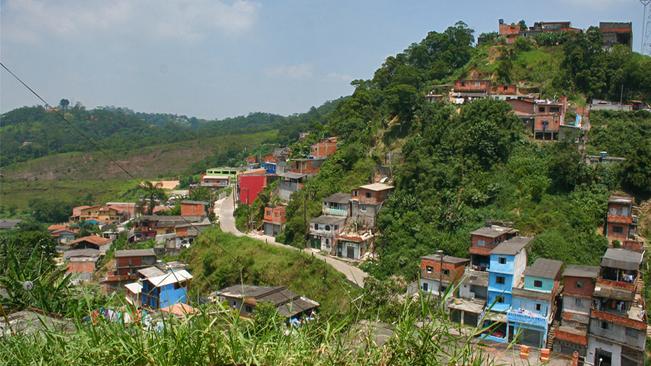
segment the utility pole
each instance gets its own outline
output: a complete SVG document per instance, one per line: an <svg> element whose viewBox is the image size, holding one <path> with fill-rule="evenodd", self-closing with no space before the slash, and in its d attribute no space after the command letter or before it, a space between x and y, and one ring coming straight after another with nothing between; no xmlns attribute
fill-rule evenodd
<svg viewBox="0 0 651 366"><path fill-rule="evenodd" d="M443 264L443 250L440 250L440 249L435 252L438 254L439 258L440 265L439 270L439 283L438 294L439 302L442 297L442 286Z"/></svg>
<svg viewBox="0 0 651 366"><path fill-rule="evenodd" d="M646 25L647 21L646 16L647 5L651 4L651 0L640 0L640 2L643 6L643 19L642 26L641 43L640 54L644 54L645 50L646 29Z"/></svg>

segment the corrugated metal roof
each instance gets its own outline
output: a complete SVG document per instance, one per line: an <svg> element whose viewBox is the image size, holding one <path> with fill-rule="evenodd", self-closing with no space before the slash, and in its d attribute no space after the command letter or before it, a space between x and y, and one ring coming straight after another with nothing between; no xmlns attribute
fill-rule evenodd
<svg viewBox="0 0 651 366"><path fill-rule="evenodd" d="M185 270L178 270L176 271L171 271L162 275L154 277L147 278L147 282L148 281L155 287L159 287L171 284L185 281L194 278L191 274Z"/></svg>
<svg viewBox="0 0 651 366"><path fill-rule="evenodd" d="M311 224L315 224L334 225L340 225L344 223L346 219L343 217L333 216L323 215L318 217L311 220L310 221Z"/></svg>
<svg viewBox="0 0 651 366"><path fill-rule="evenodd" d="M568 265L561 276L566 277L578 277L593 278L597 278L599 274L599 267L595 266L575 265Z"/></svg>
<svg viewBox="0 0 651 366"><path fill-rule="evenodd" d="M553 279L557 278L560 274L561 269L563 265L563 261L554 260L543 258L538 258L533 265L527 268L524 272L525 276L529 276L542 278Z"/></svg>
<svg viewBox="0 0 651 366"><path fill-rule="evenodd" d="M117 258L122 257L126 257L147 256L155 256L155 252L153 248L149 248L151 249L140 249L120 250L116 251L114 256Z"/></svg>
<svg viewBox="0 0 651 366"><path fill-rule="evenodd" d="M491 251L491 255L492 254L515 255L522 250L527 247L533 238L529 237L517 236L501 243Z"/></svg>
<svg viewBox="0 0 651 366"><path fill-rule="evenodd" d="M352 197L353 196L349 193L343 193L339 192L331 195L323 199L324 201L329 202L333 202L341 204L345 204L349 203L349 202Z"/></svg>
<svg viewBox="0 0 651 366"><path fill-rule="evenodd" d="M639 270L641 262L643 257L641 253L620 248L608 248L602 259L601 264L602 267L606 267L617 268L627 270Z"/></svg>

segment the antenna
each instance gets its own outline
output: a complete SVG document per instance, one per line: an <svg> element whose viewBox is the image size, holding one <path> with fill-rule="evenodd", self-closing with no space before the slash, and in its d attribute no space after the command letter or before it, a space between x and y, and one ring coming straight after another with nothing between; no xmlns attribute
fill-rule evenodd
<svg viewBox="0 0 651 366"><path fill-rule="evenodd" d="M642 54L651 53L651 13L647 19L647 7L651 2L651 0L640 0L640 2L643 6L643 16L642 27L641 44L640 53Z"/></svg>

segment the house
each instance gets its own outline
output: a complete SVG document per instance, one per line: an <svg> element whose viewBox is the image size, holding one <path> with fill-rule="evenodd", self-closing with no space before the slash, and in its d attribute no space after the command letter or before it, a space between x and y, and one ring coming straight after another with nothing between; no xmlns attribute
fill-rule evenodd
<svg viewBox="0 0 651 366"><path fill-rule="evenodd" d="M489 224L470 233L471 246L469 250L472 269L480 271L485 271L488 269L490 262L490 253L497 245L517 235L518 231L510 227Z"/></svg>
<svg viewBox="0 0 651 366"><path fill-rule="evenodd" d="M466 325L477 326L486 306L488 286L488 272L472 269L470 266L465 269L465 273L460 283L458 296L454 297L447 305L450 315L451 320Z"/></svg>
<svg viewBox="0 0 651 366"><path fill-rule="evenodd" d="M234 180L239 172L240 170L239 168L227 167L219 167L215 168L211 168L206 170L205 175L208 176L227 176L229 179Z"/></svg>
<svg viewBox="0 0 651 366"><path fill-rule="evenodd" d="M337 246L337 236L344 231L346 218L345 217L337 216L322 215L310 221L309 231L311 247L328 253L334 256Z"/></svg>
<svg viewBox="0 0 651 366"><path fill-rule="evenodd" d="M142 280L142 292L141 294L142 306L157 309L164 308L177 303L187 303L187 297L188 287L192 278L191 274L185 270L172 270L162 275L146 278Z"/></svg>
<svg viewBox="0 0 651 366"><path fill-rule="evenodd" d="M94 249L99 250L101 256L103 255L109 250L113 240L94 235L82 237L68 243L71 249Z"/></svg>
<svg viewBox="0 0 651 366"><path fill-rule="evenodd" d="M279 181L278 186L277 194L280 199L286 202L290 200L291 195L295 192L303 188L304 183L307 178L307 175L302 173L284 172L278 172Z"/></svg>
<svg viewBox="0 0 651 366"><path fill-rule="evenodd" d="M19 223L22 221L18 219L3 219L1 220L0 221L0 231L8 230L12 230L17 228Z"/></svg>
<svg viewBox="0 0 651 366"><path fill-rule="evenodd" d="M265 169L256 169L241 173L237 177L237 194L239 203L249 205L253 203L259 194L267 185L267 178Z"/></svg>
<svg viewBox="0 0 651 366"><path fill-rule="evenodd" d="M568 265L562 275L563 280L562 301L561 324L555 329L555 336L553 347L554 352L562 353L567 355L571 355L576 351L581 357L585 357L587 352L588 336L588 328L590 317L590 311L592 304L592 297L596 283L596 280L599 275L599 267L594 266L572 265Z"/></svg>
<svg viewBox="0 0 651 366"><path fill-rule="evenodd" d="M228 187L231 181L231 177L228 175L209 175L205 174L207 175L202 175L199 185L202 187L213 188L221 188Z"/></svg>
<svg viewBox="0 0 651 366"><path fill-rule="evenodd" d="M199 234L207 229L212 225L209 223L202 222L198 223L191 223L176 225L175 228L175 249L181 249L182 247L191 245Z"/></svg>
<svg viewBox="0 0 651 366"><path fill-rule="evenodd" d="M59 229L50 232L51 236L60 244L67 244L75 240L76 234L75 232L69 229Z"/></svg>
<svg viewBox="0 0 651 366"><path fill-rule="evenodd" d="M263 223L264 235L276 237L280 233L283 228L286 221L286 206L279 205L274 207L265 207L263 219Z"/></svg>
<svg viewBox="0 0 651 366"><path fill-rule="evenodd" d="M215 294L219 301L226 302L232 308L238 310L242 316L249 317L255 314L257 304L267 303L272 304L277 310L279 315L283 316L291 322L311 317L319 307L319 303L308 298L296 294L283 286L266 287L246 285L236 285L218 290Z"/></svg>
<svg viewBox="0 0 651 366"><path fill-rule="evenodd" d="M527 37L536 35L542 33L554 33L567 32L578 33L583 31L581 29L572 27L570 21L553 21L549 22L535 22L533 26L528 28L527 30L522 30L520 33L521 36Z"/></svg>
<svg viewBox="0 0 651 366"><path fill-rule="evenodd" d="M604 227L604 233L610 244L617 240L622 244L629 240L635 240L635 236L637 227L637 216L633 214L633 199L631 196L624 194L612 194L608 200L608 209L605 226Z"/></svg>
<svg viewBox="0 0 651 366"><path fill-rule="evenodd" d="M524 271L524 281L512 289L512 304L510 310L506 313L510 331L517 337L516 343L538 348L545 348L550 328L556 309L556 299L560 286L562 261L540 258L535 261L533 265ZM513 338L509 333L509 341Z"/></svg>
<svg viewBox="0 0 651 366"><path fill-rule="evenodd" d="M106 207L116 210L125 220L128 219L136 217L136 203L132 202L107 202Z"/></svg>
<svg viewBox="0 0 651 366"><path fill-rule="evenodd" d="M592 99L590 106L590 110L593 111L607 110L614 111L633 111L633 106L629 104L623 104L619 102L615 102L606 100Z"/></svg>
<svg viewBox="0 0 651 366"><path fill-rule="evenodd" d="M147 278L160 276L165 274L167 272L165 271L160 269L159 266L152 266L148 267L142 268L136 271L137 275L140 280Z"/></svg>
<svg viewBox="0 0 651 366"><path fill-rule="evenodd" d="M95 206L86 206L77 210L78 216L75 216L75 209L73 209L73 215L70 220L80 222L86 221L104 225L117 224L126 220L126 215L122 212L114 208L106 206L97 205Z"/></svg>
<svg viewBox="0 0 651 366"><path fill-rule="evenodd" d="M289 172L303 174L310 176L316 175L320 170L321 166L326 159L324 158L312 158L302 159L291 159L286 162L287 166L285 169Z"/></svg>
<svg viewBox="0 0 651 366"><path fill-rule="evenodd" d="M201 201L195 201L185 200L180 202L181 216L184 217L188 217L207 216L207 210L210 204L209 202Z"/></svg>
<svg viewBox="0 0 651 366"><path fill-rule="evenodd" d="M518 37L521 29L519 24L512 24L514 23L509 24L505 23L503 19L499 19L498 24L498 31L499 35L505 39L507 44L513 44Z"/></svg>
<svg viewBox="0 0 651 366"><path fill-rule="evenodd" d="M86 248L87 249L78 249L68 250L64 252L64 260L66 264L66 273L72 274L72 279L73 283L77 283L91 280L96 268L97 262L101 254L99 250Z"/></svg>
<svg viewBox="0 0 651 366"><path fill-rule="evenodd" d="M348 193L335 193L323 199L322 212L325 215L331 216L346 217L350 216L350 200L352 199L352 195Z"/></svg>
<svg viewBox="0 0 651 366"><path fill-rule="evenodd" d="M115 264L115 269L114 274L120 276L127 276L131 278L137 278L137 271L144 268L152 266L156 263L157 259L154 249L140 249L118 250L114 252Z"/></svg>
<svg viewBox="0 0 651 366"><path fill-rule="evenodd" d="M352 191L351 200L351 220L354 225L359 227L374 228L376 223L376 218L385 200L388 198L394 187L383 183L374 183L372 184L364 185Z"/></svg>
<svg viewBox="0 0 651 366"><path fill-rule="evenodd" d="M608 248L602 259L600 267L600 274L596 281L590 318L588 337L588 347L586 361L594 364L613 365L644 365L645 347L647 335L647 319L643 294L643 282L641 277L640 268L643 258L642 253L620 248Z"/></svg>
<svg viewBox="0 0 651 366"><path fill-rule="evenodd" d="M420 270L420 287L423 292L438 295L444 293L449 286L458 283L464 274L465 266L469 263L469 259L461 258L439 254L434 254L421 257Z"/></svg>
<svg viewBox="0 0 651 366"><path fill-rule="evenodd" d="M277 173L277 169L278 159L272 154L271 154L264 156L262 159L262 166L265 170L268 175L274 175Z"/></svg>
<svg viewBox="0 0 651 366"><path fill-rule="evenodd" d="M599 29L601 33L604 48L609 49L616 45L623 45L632 50L632 41L633 37L632 32L632 22L599 22Z"/></svg>
<svg viewBox="0 0 651 366"><path fill-rule="evenodd" d="M139 307L141 306L141 302L142 284L138 282L131 282L133 283L128 283L124 285L125 289L125 298L128 303L134 306Z"/></svg>
<svg viewBox="0 0 651 366"><path fill-rule="evenodd" d="M134 237L137 241L141 240L154 239L157 235L174 234L178 225L183 225L197 223L210 224L210 221L204 216L176 216L154 215L143 215L134 220Z"/></svg>
<svg viewBox="0 0 651 366"><path fill-rule="evenodd" d="M317 143L311 145L310 152L310 159L323 159L328 157L332 155L336 152L337 148L337 137L330 137L325 139L324 139Z"/></svg>
<svg viewBox="0 0 651 366"><path fill-rule="evenodd" d="M490 262L488 270L488 287L487 312L484 323L484 327L492 326L488 333L483 335L485 339L491 340L497 342L504 343L508 342L509 334L509 328L506 313L511 307L512 303L512 290L519 280L525 271L527 260L527 253L526 249L533 238L520 236L516 236L497 245L490 253Z"/></svg>
<svg viewBox="0 0 651 366"><path fill-rule="evenodd" d="M350 232L344 231L336 236L336 256L356 260L360 260L368 253L372 252L374 241L374 235L369 231L354 231Z"/></svg>
<svg viewBox="0 0 651 366"><path fill-rule="evenodd" d="M544 140L557 140L562 126L564 123L565 114L567 107L567 101L566 97L562 97L559 101L544 100L538 99L507 99L506 101L512 108L514 112L523 122L528 130L531 132L535 139Z"/></svg>
<svg viewBox="0 0 651 366"><path fill-rule="evenodd" d="M471 80L462 79L456 81L452 90L449 94L450 102L454 104L463 104L473 100L485 98L489 96L491 88L491 80L479 80L481 79Z"/></svg>

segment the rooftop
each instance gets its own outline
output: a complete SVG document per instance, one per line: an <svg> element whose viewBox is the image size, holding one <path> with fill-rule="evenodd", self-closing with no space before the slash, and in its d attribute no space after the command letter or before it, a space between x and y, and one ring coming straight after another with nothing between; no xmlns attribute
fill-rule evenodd
<svg viewBox="0 0 651 366"><path fill-rule="evenodd" d="M500 236L506 233L517 233L517 230L509 227L505 227L496 225L489 226L485 226L471 232L471 235L477 235L486 237L495 238Z"/></svg>
<svg viewBox="0 0 651 366"><path fill-rule="evenodd" d="M636 271L639 270L643 257L642 253L620 248L608 248L606 252L602 258L601 265L603 267L617 268L627 270L632 270Z"/></svg>
<svg viewBox="0 0 651 366"><path fill-rule="evenodd" d="M96 249L74 249L72 250L68 250L63 253L64 255L64 259L69 259L75 257L99 257L100 253L100 251Z"/></svg>
<svg viewBox="0 0 651 366"><path fill-rule="evenodd" d="M171 270L173 271L154 277L150 277L146 279L155 287L159 287L175 283L177 283L192 279L194 277L190 273L185 270Z"/></svg>
<svg viewBox="0 0 651 366"><path fill-rule="evenodd" d="M266 287L246 285L235 285L219 290L216 294L223 297L242 298L245 302L255 304L261 302L268 302L276 306L278 313L286 317L290 317L305 311L318 307L319 303L310 299L297 295L283 286Z"/></svg>
<svg viewBox="0 0 651 366"><path fill-rule="evenodd" d="M633 198L627 195L616 194L609 196L608 203L630 204L632 204L633 200Z"/></svg>
<svg viewBox="0 0 651 366"><path fill-rule="evenodd" d="M501 243L492 250L490 254L514 255L518 254L522 250L526 248L532 240L532 237L517 236Z"/></svg>
<svg viewBox="0 0 651 366"><path fill-rule="evenodd" d="M563 263L562 261L543 258L538 258L533 265L527 268L524 273L526 277L527 276L537 277L541 278L554 279L558 277L560 273Z"/></svg>
<svg viewBox="0 0 651 366"><path fill-rule="evenodd" d="M74 245L83 242L89 242L96 245L100 246L108 244L113 240L94 235L90 235L92 236L87 236L79 238L69 243L70 245Z"/></svg>
<svg viewBox="0 0 651 366"><path fill-rule="evenodd" d="M146 278L154 277L163 275L166 273L165 272L154 266L150 266L152 267L148 267L140 269L137 272L141 275Z"/></svg>
<svg viewBox="0 0 651 366"><path fill-rule="evenodd" d="M135 257L150 256L154 256L156 255L153 248L149 248L151 249L138 249L122 250L118 250L115 252L114 257L118 258L123 257Z"/></svg>
<svg viewBox="0 0 651 366"><path fill-rule="evenodd" d="M207 206L209 205L209 202L203 201L202 201L184 200L180 202L182 203L180 204L199 204Z"/></svg>
<svg viewBox="0 0 651 366"><path fill-rule="evenodd" d="M453 257L454 256L443 255L442 261L445 263L460 264L464 263L468 263L470 260L465 258ZM441 260L441 256L437 254L434 254L430 255L422 256L421 259L428 259L432 260L439 261Z"/></svg>
<svg viewBox="0 0 651 366"><path fill-rule="evenodd" d="M3 219L1 220L0 221L0 230L3 229L12 229L16 227L21 221L22 220L16 219Z"/></svg>
<svg viewBox="0 0 651 366"><path fill-rule="evenodd" d="M395 188L393 186L382 183L373 183L371 184L363 185L358 188L363 189L365 189L373 191L382 191L391 189Z"/></svg>
<svg viewBox="0 0 651 366"><path fill-rule="evenodd" d="M303 178L307 176L307 174L301 173L291 172L285 171L287 172L281 172L277 173L277 175L284 178L293 179L298 179Z"/></svg>
<svg viewBox="0 0 651 366"><path fill-rule="evenodd" d="M575 277L596 278L599 276L599 267L595 266L575 265L568 265L561 276L566 277Z"/></svg>
<svg viewBox="0 0 651 366"><path fill-rule="evenodd" d="M323 199L324 201L329 202L333 202L341 204L345 204L349 203L349 202L352 197L353 196L349 193L335 193Z"/></svg>
<svg viewBox="0 0 651 366"><path fill-rule="evenodd" d="M314 224L335 225L340 225L344 223L346 219L344 217L323 215L318 217L311 220L310 219L310 223Z"/></svg>

